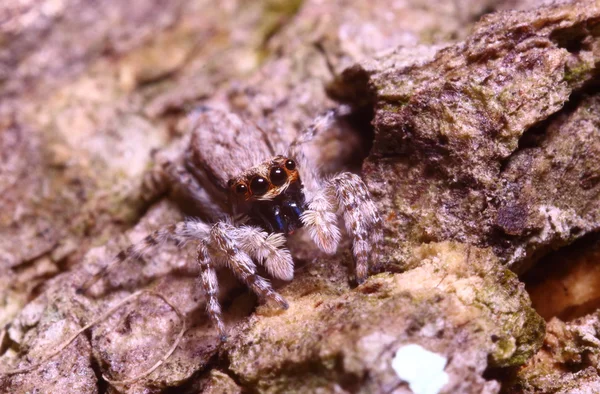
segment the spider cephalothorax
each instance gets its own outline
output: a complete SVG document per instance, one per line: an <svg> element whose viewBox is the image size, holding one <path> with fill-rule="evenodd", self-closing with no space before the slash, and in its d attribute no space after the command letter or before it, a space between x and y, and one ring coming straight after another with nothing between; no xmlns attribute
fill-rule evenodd
<svg viewBox="0 0 600 394"><path fill-rule="evenodd" d="M336 110L318 118L288 146L275 134L270 134L231 113L203 108L193 113L189 145L176 161L163 161L152 175L152 179L161 179L174 190L184 190L192 200L198 216L158 230L146 237L143 242L131 246L117 255L112 263L81 288L85 290L110 267L131 257L139 257L166 240L174 240L180 245L190 242L196 242L201 285L207 298L207 311L224 339L225 331L218 295L217 268L227 267L263 301L271 300L283 308L287 308L287 303L258 272L256 264L262 265L270 276L290 281L295 273L292 256L285 246L285 237L301 227L306 228L317 248L329 254L335 253L342 235L338 226L338 212L344 220L347 234L351 237L357 283L361 283L367 278L369 266L378 256L374 253L382 239L379 216L365 184L358 175L347 172L340 173L328 179L323 179L303 150L318 130L328 127L335 119Z"/></svg>
<svg viewBox="0 0 600 394"><path fill-rule="evenodd" d="M234 211L246 214L249 218L251 223L262 227L272 232L290 234L302 226L301 216L305 209L305 199L297 166L295 160L281 156L276 156L270 160L241 173L243 174L229 180L228 184L232 202L235 206Z"/></svg>

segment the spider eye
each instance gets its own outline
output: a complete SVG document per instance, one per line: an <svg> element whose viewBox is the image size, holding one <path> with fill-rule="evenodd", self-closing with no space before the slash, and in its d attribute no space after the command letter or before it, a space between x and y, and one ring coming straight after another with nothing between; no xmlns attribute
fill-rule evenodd
<svg viewBox="0 0 600 394"><path fill-rule="evenodd" d="M267 179L261 176L258 176L253 179L252 180L250 186L253 194L258 196L262 195L266 193L269 187L269 183Z"/></svg>
<svg viewBox="0 0 600 394"><path fill-rule="evenodd" d="M286 182L287 178L287 174L283 168L279 167L275 167L271 169L270 174L270 181L276 186L280 186L284 184Z"/></svg>
<svg viewBox="0 0 600 394"><path fill-rule="evenodd" d="M248 190L247 186L244 184L238 184L235 189L236 193L241 195L246 194L246 193Z"/></svg>
<svg viewBox="0 0 600 394"><path fill-rule="evenodd" d="M289 170L291 171L295 169L296 168L296 164L294 160L288 159L285 163L285 167Z"/></svg>

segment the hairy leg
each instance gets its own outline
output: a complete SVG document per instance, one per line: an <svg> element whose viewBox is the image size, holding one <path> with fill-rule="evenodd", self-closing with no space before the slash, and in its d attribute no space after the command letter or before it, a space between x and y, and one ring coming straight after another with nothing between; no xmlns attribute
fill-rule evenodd
<svg viewBox="0 0 600 394"><path fill-rule="evenodd" d="M203 290L207 298L207 312L211 320L218 330L221 340L226 340L226 333L224 324L222 318L221 306L218 300L218 289L219 287L215 268L213 266L207 246L205 241L201 241L198 246L197 252L198 254L198 262L200 269L200 282Z"/></svg>
<svg viewBox="0 0 600 394"><path fill-rule="evenodd" d="M311 237L319 249L323 250L325 253L332 254L336 252L341 236L340 230L337 225L337 202L335 199L335 195L332 189L326 185L326 186L312 194L311 198L307 203L307 208L301 216L302 223L308 230Z"/></svg>
<svg viewBox="0 0 600 394"><path fill-rule="evenodd" d="M318 247L327 253L334 253L341 237L337 225L337 209L341 208L347 232L353 239L353 254L355 262L357 283L362 283L368 275L370 254L372 261L376 261L378 257L371 254L382 241L382 235L379 215L366 186L358 175L347 172L337 175L324 183L323 187L312 194L312 198L308 203L308 209L302 214L302 220L312 238Z"/></svg>
<svg viewBox="0 0 600 394"><path fill-rule="evenodd" d="M121 251L105 266L97 273L82 285L78 290L79 293L85 293L95 283L100 279L109 271L119 264L129 259L138 259L142 257L155 247L168 241L174 241L177 245L182 246L189 240L194 239L204 239L208 236L210 228L207 224L201 221L189 220L168 226L155 231L144 238L141 242L131 245L127 248Z"/></svg>
<svg viewBox="0 0 600 394"><path fill-rule="evenodd" d="M276 233L269 234L257 227L249 226L241 226L236 228L232 229L232 234L240 248L249 255L261 263L267 270L271 276L277 278L289 281L293 279L294 271L294 266L292 257L289 251L283 247L285 243L285 238L282 234Z"/></svg>
<svg viewBox="0 0 600 394"><path fill-rule="evenodd" d="M256 267L249 255L238 247L235 234L232 230L232 226L223 222L219 222L213 226L210 232L210 239L211 253L215 260L220 260L231 269L233 273L257 295L261 301L272 300L282 308L287 309L288 304L278 293L274 291L270 283L256 273ZM214 249L214 256L212 252Z"/></svg>
<svg viewBox="0 0 600 394"><path fill-rule="evenodd" d="M330 183L335 193L336 198L342 211L347 232L352 236L353 242L353 253L355 262L357 283L362 283L368 277L369 261L369 256L371 256L371 261L376 261L377 257L372 255L382 241L381 225L379 215L366 185L358 175L347 172L339 174L331 179Z"/></svg>

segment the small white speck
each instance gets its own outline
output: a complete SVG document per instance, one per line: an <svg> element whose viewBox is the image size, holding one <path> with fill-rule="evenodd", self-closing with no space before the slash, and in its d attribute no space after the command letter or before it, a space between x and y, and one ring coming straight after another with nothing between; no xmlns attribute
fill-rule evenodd
<svg viewBox="0 0 600 394"><path fill-rule="evenodd" d="M420 346L415 344L409 344L398 349L392 361L392 367L399 377L403 380L409 383L410 389L416 394L437 394L441 389L449 380L448 374L444 370L447 360L445 357L427 350Z"/></svg>

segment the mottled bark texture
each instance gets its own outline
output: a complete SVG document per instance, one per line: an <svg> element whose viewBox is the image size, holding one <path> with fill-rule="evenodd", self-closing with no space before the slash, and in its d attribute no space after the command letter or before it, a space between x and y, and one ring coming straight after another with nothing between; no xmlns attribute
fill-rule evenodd
<svg viewBox="0 0 600 394"><path fill-rule="evenodd" d="M597 3L588 1L521 12L506 12L485 16L465 41L433 53L428 48L418 47L411 51L405 48L346 69L330 87L332 94L341 101L374 106L375 143L363 172L388 215L387 228L391 234L401 234L387 244L392 260L401 264L413 244L450 239L493 249L500 259L514 270L522 271L547 252L600 227L600 142L598 128L598 99L585 94L595 91L596 66L600 58L600 10Z"/></svg>
<svg viewBox="0 0 600 394"><path fill-rule="evenodd" d="M52 351L70 335L137 290L147 288L163 295L184 314L188 328L178 348L162 367L131 385L110 385L102 378L126 379L145 372L168 350L182 326L176 313L158 298L147 295L124 307L74 341L60 354L30 373L0 376L0 392L223 392L409 393L410 389L391 366L398 347L414 343L445 358L448 380L443 393L599 391L597 312L573 321L551 320L542 351L545 323L532 307L526 289L513 272L523 272L545 254L595 230L600 222L600 100L596 90L600 27L599 3L587 1L542 5L543 1L276 1L152 1L41 0L0 4L0 328L0 369L25 367ZM231 339L223 346L205 314L205 301L197 282L194 248L162 247L147 258L124 264L101 280L86 297L74 291L122 248L192 211L176 190L154 187L161 183L144 176L156 162L177 155L185 144L186 114L198 104L229 109L286 142L336 101L351 104L355 111L317 139L310 156L328 173L360 167L384 217L385 237L383 271L355 288L348 279L352 264L347 242L331 257L322 256L299 232L289 244L298 266L294 282L274 284L291 305L287 312L260 305L224 271L219 279Z"/></svg>

